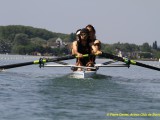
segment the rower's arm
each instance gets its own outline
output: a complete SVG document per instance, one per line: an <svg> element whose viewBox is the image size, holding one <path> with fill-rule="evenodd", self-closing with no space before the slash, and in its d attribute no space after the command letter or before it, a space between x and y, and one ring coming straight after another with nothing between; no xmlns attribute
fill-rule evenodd
<svg viewBox="0 0 160 120"><path fill-rule="evenodd" d="M82 56L82 54L78 52L78 46L77 41L74 41L72 44L72 55L76 55L80 57Z"/></svg>
<svg viewBox="0 0 160 120"><path fill-rule="evenodd" d="M98 40L97 40L93 43L92 48L92 53L95 54L101 54L102 53L101 50L101 42Z"/></svg>

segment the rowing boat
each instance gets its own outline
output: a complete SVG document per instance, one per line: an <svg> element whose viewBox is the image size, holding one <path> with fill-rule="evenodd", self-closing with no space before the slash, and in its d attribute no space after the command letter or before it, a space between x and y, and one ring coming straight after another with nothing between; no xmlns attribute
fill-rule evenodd
<svg viewBox="0 0 160 120"><path fill-rule="evenodd" d="M69 75L73 78L79 78L77 79L82 78L82 79L89 78L93 78L96 74L99 69L99 67L128 67L128 65L124 64L112 64L110 63L115 63L115 61L110 61L100 64L95 64L95 65L94 67L78 66L67 64L65 62L65 64L61 62L61 64L45 64L44 67L70 67L72 71L71 75ZM76 70L75 72L75 68L79 68L82 70Z"/></svg>
<svg viewBox="0 0 160 120"><path fill-rule="evenodd" d="M82 79L87 78L92 78L95 74L96 76L96 73L98 69L97 67L89 67L81 66L69 65L55 64L47 64L43 66L46 67L70 67L72 71L71 75L69 75L73 78L84 78ZM81 68L81 70L76 70L78 71L73 70L76 68Z"/></svg>

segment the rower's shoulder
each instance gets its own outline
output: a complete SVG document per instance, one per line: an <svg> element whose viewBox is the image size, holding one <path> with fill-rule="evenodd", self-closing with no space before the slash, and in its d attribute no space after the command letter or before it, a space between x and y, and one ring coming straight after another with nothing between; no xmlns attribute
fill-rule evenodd
<svg viewBox="0 0 160 120"><path fill-rule="evenodd" d="M72 44L77 44L77 41L73 41Z"/></svg>
<svg viewBox="0 0 160 120"><path fill-rule="evenodd" d="M77 46L78 45L78 41L76 41L72 42L73 47L74 46Z"/></svg>

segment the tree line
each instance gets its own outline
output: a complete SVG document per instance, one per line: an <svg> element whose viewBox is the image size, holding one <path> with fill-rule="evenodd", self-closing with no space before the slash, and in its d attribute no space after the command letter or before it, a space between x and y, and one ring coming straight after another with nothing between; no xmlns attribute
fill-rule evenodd
<svg viewBox="0 0 160 120"><path fill-rule="evenodd" d="M129 53L130 54L135 53L139 54L140 58L154 58L154 59L158 58L156 59L160 58L160 48L157 43L157 41L155 41L154 40L153 45L148 45L150 44L146 42L141 45L132 44L126 43L120 43L120 42L112 44L113 45L109 44L102 44L102 50L108 52L113 53L111 54L116 54L117 51L121 51L125 53ZM136 58L138 56L131 56L132 58Z"/></svg>
<svg viewBox="0 0 160 120"><path fill-rule="evenodd" d="M30 27L31 26L13 25L11 25L7 26L0 26L0 53L4 53L21 54L30 54L34 52L38 52L43 54L44 53L49 53L54 52L54 49L50 48L52 47L47 46L47 41L54 41L59 37L65 41L69 41L68 40L70 36L71 35L65 34L52 32L45 29ZM56 48L55 51L57 51Z"/></svg>

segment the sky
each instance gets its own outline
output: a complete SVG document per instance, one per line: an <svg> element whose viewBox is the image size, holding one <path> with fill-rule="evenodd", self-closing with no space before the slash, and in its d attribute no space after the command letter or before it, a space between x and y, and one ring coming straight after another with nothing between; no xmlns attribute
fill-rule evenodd
<svg viewBox="0 0 160 120"><path fill-rule="evenodd" d="M0 0L0 26L13 25L22 25L29 26L46 29L53 32L57 32L69 34L74 32L80 28L84 28L86 25L91 24L95 27L97 39L98 39L104 43L112 44L117 42L124 43L131 43L141 45L147 41L151 46L155 40L159 46L160 42L160 0Z"/></svg>

